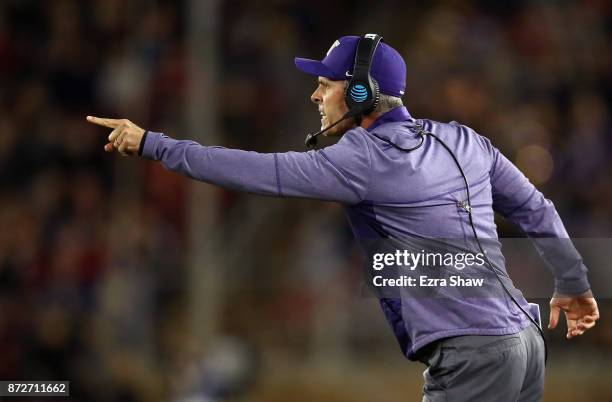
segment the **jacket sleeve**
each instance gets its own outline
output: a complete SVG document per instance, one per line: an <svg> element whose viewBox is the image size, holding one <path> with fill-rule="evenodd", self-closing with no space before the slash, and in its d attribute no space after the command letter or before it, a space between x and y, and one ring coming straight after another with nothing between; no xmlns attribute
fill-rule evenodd
<svg viewBox="0 0 612 402"><path fill-rule="evenodd" d="M574 246L553 203L542 194L523 174L516 166L486 140L487 146L492 161L490 173L492 187L493 205L494 209L515 224L532 239L533 243L540 255L552 271L555 277L555 291L561 294L573 295L582 293L590 289L587 277L587 270L580 255Z"/></svg>
<svg viewBox="0 0 612 402"><path fill-rule="evenodd" d="M273 196L310 198L352 204L358 203L365 198L371 162L367 143L362 129L356 128L346 133L337 144L318 150L306 152L260 153L214 146L204 146L192 141L173 139L161 133L147 132L142 153L143 158L159 161L168 169L197 180L239 191Z"/></svg>

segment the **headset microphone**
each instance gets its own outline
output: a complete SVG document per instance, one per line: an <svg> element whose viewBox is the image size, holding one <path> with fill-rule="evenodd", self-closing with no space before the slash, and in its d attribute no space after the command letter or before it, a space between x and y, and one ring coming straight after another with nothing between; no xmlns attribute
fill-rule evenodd
<svg viewBox="0 0 612 402"><path fill-rule="evenodd" d="M312 149L317 143L317 139L316 137L321 134L332 128L341 122L351 117L353 117L353 113L349 110L342 118L325 128L315 133L308 134L305 140L305 146L310 149Z"/></svg>

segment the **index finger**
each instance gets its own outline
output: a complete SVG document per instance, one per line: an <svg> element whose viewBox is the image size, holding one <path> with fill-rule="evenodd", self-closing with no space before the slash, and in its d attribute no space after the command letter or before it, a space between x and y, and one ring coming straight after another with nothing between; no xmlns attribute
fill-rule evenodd
<svg viewBox="0 0 612 402"><path fill-rule="evenodd" d="M87 116L87 121L91 123L103 126L110 128L115 128L121 124L121 120L119 119L102 118L91 116Z"/></svg>

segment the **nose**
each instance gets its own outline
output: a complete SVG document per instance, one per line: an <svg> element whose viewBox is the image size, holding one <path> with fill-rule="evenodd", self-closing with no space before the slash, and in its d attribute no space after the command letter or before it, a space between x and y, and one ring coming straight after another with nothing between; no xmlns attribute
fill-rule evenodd
<svg viewBox="0 0 612 402"><path fill-rule="evenodd" d="M318 86L312 94L310 98L313 103L318 104L322 103L322 99L320 91L320 86Z"/></svg>

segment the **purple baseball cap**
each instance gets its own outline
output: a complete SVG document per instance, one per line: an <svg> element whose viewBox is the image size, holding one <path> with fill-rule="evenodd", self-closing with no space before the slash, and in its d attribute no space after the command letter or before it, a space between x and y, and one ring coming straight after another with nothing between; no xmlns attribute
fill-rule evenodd
<svg viewBox="0 0 612 402"><path fill-rule="evenodd" d="M344 36L334 42L322 61L295 57L295 64L298 69L310 75L325 77L332 80L348 80L352 74L356 50L360 37L356 36ZM392 96L400 97L404 94L406 78L406 65L401 55L393 48L381 41L375 51L370 72L372 77L378 82L381 93Z"/></svg>

